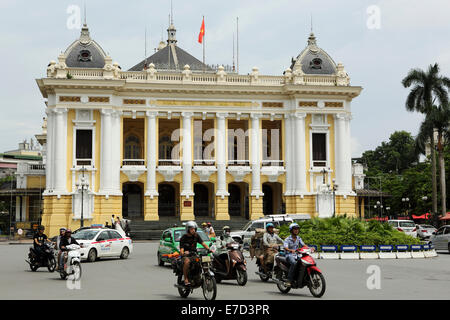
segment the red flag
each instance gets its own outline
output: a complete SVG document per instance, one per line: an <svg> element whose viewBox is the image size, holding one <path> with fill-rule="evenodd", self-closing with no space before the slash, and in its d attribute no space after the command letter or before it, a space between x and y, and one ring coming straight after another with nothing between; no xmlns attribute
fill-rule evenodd
<svg viewBox="0 0 450 320"><path fill-rule="evenodd" d="M198 42L201 43L203 42L203 38L205 33L205 29L204 16L202 22L202 23L198 39Z"/></svg>

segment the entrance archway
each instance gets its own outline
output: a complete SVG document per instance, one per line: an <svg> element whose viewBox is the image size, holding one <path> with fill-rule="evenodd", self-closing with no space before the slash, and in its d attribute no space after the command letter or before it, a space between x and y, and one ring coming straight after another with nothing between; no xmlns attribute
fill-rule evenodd
<svg viewBox="0 0 450 320"><path fill-rule="evenodd" d="M178 193L175 185L167 183L160 183L158 186L158 194L159 192L158 201L158 216L177 216L177 197Z"/></svg>
<svg viewBox="0 0 450 320"><path fill-rule="evenodd" d="M228 186L229 197L228 200L229 212L230 216L242 216L249 220L249 207L248 188L248 184L243 182L239 183L230 183Z"/></svg>
<svg viewBox="0 0 450 320"><path fill-rule="evenodd" d="M208 183L194 183L194 216L212 216L213 206L210 202L211 196L210 196L212 184Z"/></svg>
<svg viewBox="0 0 450 320"><path fill-rule="evenodd" d="M275 182L267 182L262 184L262 190L264 194L263 199L263 211L264 215L277 214L282 214L286 212L283 205L282 194L282 187L281 183Z"/></svg>
<svg viewBox="0 0 450 320"><path fill-rule="evenodd" d="M122 216L131 220L135 219L139 219L143 218L143 187L141 183L124 183L122 189L123 196L122 199Z"/></svg>

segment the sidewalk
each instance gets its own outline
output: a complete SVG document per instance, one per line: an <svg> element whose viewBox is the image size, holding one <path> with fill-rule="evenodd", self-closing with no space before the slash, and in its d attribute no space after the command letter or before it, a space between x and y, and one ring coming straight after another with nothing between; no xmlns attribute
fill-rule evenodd
<svg viewBox="0 0 450 320"><path fill-rule="evenodd" d="M11 240L6 237L0 237L0 245L4 245L27 244L32 244L33 242L33 240L31 239L11 239Z"/></svg>

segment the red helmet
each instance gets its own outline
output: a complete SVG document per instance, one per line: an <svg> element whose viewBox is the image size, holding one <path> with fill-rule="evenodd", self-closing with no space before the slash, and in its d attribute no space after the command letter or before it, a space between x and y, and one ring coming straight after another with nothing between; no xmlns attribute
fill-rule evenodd
<svg viewBox="0 0 450 320"><path fill-rule="evenodd" d="M211 222L208 222L207 225L210 226L212 225Z"/></svg>

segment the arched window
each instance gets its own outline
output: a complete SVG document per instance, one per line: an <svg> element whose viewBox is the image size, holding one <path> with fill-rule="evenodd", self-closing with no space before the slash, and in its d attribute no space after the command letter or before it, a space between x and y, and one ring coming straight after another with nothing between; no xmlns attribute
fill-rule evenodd
<svg viewBox="0 0 450 320"><path fill-rule="evenodd" d="M140 140L137 136L131 135L126 138L125 145L125 158L128 159L141 159L141 145Z"/></svg>
<svg viewBox="0 0 450 320"><path fill-rule="evenodd" d="M162 136L159 141L159 158L162 159L172 159L172 155L171 155L173 147L172 140L171 142L170 137L165 135L166 136Z"/></svg>

